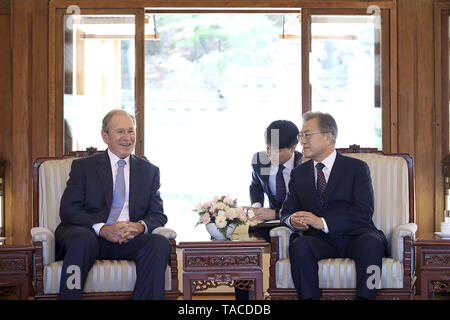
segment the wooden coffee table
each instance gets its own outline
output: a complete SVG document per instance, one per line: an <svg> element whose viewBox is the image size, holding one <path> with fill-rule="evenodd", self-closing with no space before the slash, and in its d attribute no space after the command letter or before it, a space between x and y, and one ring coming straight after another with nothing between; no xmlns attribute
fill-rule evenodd
<svg viewBox="0 0 450 320"><path fill-rule="evenodd" d="M269 243L261 239L248 238L244 240L217 241L213 240L193 241L188 241L180 242L178 247L182 249L183 269L183 298L190 301L193 292L206 290L209 288L213 288L224 285L254 292L254 298L257 300L263 300L263 249L270 247Z"/></svg>
<svg viewBox="0 0 450 320"><path fill-rule="evenodd" d="M450 240L444 240L431 233L419 234L414 244L416 251L417 262L416 264L418 275L420 279L420 285L421 299L423 300L434 299L435 293L441 293L450 290Z"/></svg>

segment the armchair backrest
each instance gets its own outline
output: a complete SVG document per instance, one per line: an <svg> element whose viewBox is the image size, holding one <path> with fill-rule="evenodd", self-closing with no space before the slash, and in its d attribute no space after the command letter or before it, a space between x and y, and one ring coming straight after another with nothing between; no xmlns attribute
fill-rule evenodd
<svg viewBox="0 0 450 320"><path fill-rule="evenodd" d="M60 201L68 180L71 169L72 161L76 158L93 154L99 152L95 149L91 148L86 151L78 152L73 152L63 157L45 158L40 158L35 161L33 165L33 227L45 227L54 232L60 221L59 213L60 207Z"/></svg>
<svg viewBox="0 0 450 320"><path fill-rule="evenodd" d="M375 225L385 233L390 245L394 229L399 225L414 222L414 198L413 160L409 155L399 154L390 154L386 155L380 152L374 153L355 153L349 149L341 149L340 151L345 155L365 161L368 165L370 170L374 191L374 213L373 220ZM374 152L370 148L370 152Z"/></svg>
<svg viewBox="0 0 450 320"><path fill-rule="evenodd" d="M67 158L65 159L43 161L39 168L38 201L38 226L47 228L54 232L60 222L59 211L61 198L66 186L70 171L72 162L76 158Z"/></svg>

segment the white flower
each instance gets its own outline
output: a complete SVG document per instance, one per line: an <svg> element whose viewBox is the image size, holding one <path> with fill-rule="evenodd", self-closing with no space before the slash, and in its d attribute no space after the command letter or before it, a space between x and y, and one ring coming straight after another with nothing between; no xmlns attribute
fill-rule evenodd
<svg viewBox="0 0 450 320"><path fill-rule="evenodd" d="M232 206L234 204L234 200L232 199L228 196L223 200L224 203L230 206Z"/></svg>
<svg viewBox="0 0 450 320"><path fill-rule="evenodd" d="M248 218L247 219L247 215L243 208L240 207L236 209L238 215L240 220L243 222L246 222Z"/></svg>
<svg viewBox="0 0 450 320"><path fill-rule="evenodd" d="M205 208L202 203L197 203L195 206L195 211L200 212L204 211L205 209Z"/></svg>
<svg viewBox="0 0 450 320"><path fill-rule="evenodd" d="M210 215L207 213L200 215L200 222L204 224L210 223L211 222Z"/></svg>
<svg viewBox="0 0 450 320"><path fill-rule="evenodd" d="M224 228L227 224L226 218L224 214L222 215L218 215L215 219L215 223L218 228Z"/></svg>
<svg viewBox="0 0 450 320"><path fill-rule="evenodd" d="M224 203L219 202L214 205L214 210L224 210L226 206L225 205Z"/></svg>
<svg viewBox="0 0 450 320"><path fill-rule="evenodd" d="M236 209L232 208L229 208L225 213L226 218L229 218L227 219L232 220L238 217L238 213L237 213Z"/></svg>

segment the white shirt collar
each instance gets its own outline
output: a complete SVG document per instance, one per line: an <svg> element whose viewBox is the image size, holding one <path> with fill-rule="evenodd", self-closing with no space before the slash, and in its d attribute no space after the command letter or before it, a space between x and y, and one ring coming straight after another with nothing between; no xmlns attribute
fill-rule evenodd
<svg viewBox="0 0 450 320"><path fill-rule="evenodd" d="M292 170L294 167L295 151L294 153L290 158L289 160L288 160L283 164L285 168L289 169L287 170ZM279 168L279 165L275 165L271 164L271 169L270 167L271 174L276 174Z"/></svg>
<svg viewBox="0 0 450 320"><path fill-rule="evenodd" d="M121 159L120 158L109 150L109 147L108 149L108 153L111 163L111 165L112 167L117 166L117 162ZM130 156L127 156L127 157L123 159L126 163L129 168L129 166Z"/></svg>
<svg viewBox="0 0 450 320"><path fill-rule="evenodd" d="M285 168L290 169L288 170L292 170L294 167L295 151L292 156L291 156L289 160L288 160L283 164Z"/></svg>
<svg viewBox="0 0 450 320"><path fill-rule="evenodd" d="M329 156L324 159L321 163L323 163L326 169L331 170L334 164L336 157L337 153L335 149ZM316 161L314 161L314 168L318 162Z"/></svg>

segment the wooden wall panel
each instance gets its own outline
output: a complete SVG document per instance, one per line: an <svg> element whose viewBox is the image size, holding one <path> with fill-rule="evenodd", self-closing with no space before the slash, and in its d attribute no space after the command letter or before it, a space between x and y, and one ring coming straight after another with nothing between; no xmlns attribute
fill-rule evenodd
<svg viewBox="0 0 450 320"><path fill-rule="evenodd" d="M416 0L417 12L417 56L417 99L414 122L416 134L414 137L414 141L416 160L416 182L420 187L420 192L417 198L417 220L424 232L434 231L434 223L435 185L434 166L436 154L435 143L435 121L434 80L434 61L433 20L433 1L429 0Z"/></svg>
<svg viewBox="0 0 450 320"><path fill-rule="evenodd" d="M11 23L12 33L12 111L12 148L11 171L11 183L12 201L8 216L5 218L10 220L12 224L10 230L13 237L19 242L26 241L29 234L29 230L31 217L31 177L30 173L31 169L30 163L31 157L30 121L31 109L31 48L30 44L32 32L31 13L32 1L28 0L14 0L12 3L12 19Z"/></svg>
<svg viewBox="0 0 450 320"><path fill-rule="evenodd" d="M32 124L31 145L32 147L31 154L33 162L37 158L47 156L49 148L48 143L49 140L47 127L48 121L48 43L48 0L33 0L33 10L35 13L32 18L32 38L31 42L32 48L32 81L31 85L32 103Z"/></svg>
<svg viewBox="0 0 450 320"><path fill-rule="evenodd" d="M429 66L434 66L433 15L433 0L420 0L414 1L398 0L398 124L399 128L398 143L399 152L408 153L414 157L415 167L416 201L416 221L421 232L434 231L435 179L434 175L435 153L435 126L434 83L434 69Z"/></svg>
<svg viewBox="0 0 450 320"><path fill-rule="evenodd" d="M11 69L11 91L10 133L10 183L10 203L6 210L7 234L19 242L29 241L32 222L32 161L38 157L48 155L48 133L47 129L48 115L48 0L15 0L12 2L10 23L11 33L10 45L13 54L9 65Z"/></svg>
<svg viewBox="0 0 450 320"><path fill-rule="evenodd" d="M7 161L5 174L6 182L5 190L6 198L6 208L10 208L11 202L10 165L12 156L11 151L11 123L12 117L11 94L11 54L10 35L11 31L10 24L10 0L0 0L0 29L1 33L0 42L0 113L0 158ZM11 225L11 219L6 219L6 231L8 236L10 235Z"/></svg>

